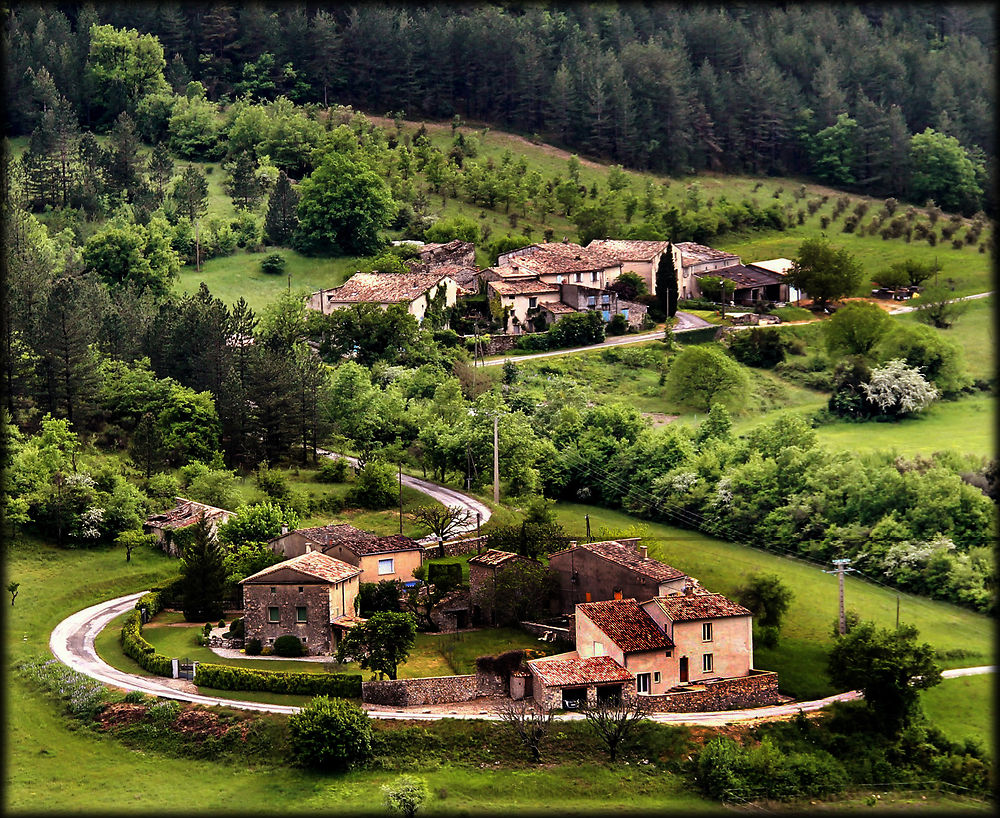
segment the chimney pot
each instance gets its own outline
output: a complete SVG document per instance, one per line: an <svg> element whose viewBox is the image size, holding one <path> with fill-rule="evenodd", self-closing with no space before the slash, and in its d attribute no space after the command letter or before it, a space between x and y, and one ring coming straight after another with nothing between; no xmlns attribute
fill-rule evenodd
<svg viewBox="0 0 1000 818"><path fill-rule="evenodd" d="M289 533L289 529L287 525L282 523L280 531L282 536L287 534Z"/></svg>
<svg viewBox="0 0 1000 818"><path fill-rule="evenodd" d="M646 559L648 554L648 547L645 545L641 545L637 548L639 548L639 553L641 558Z"/></svg>
<svg viewBox="0 0 1000 818"><path fill-rule="evenodd" d="M569 547L575 547L577 544L577 540L570 540L569 543Z"/></svg>

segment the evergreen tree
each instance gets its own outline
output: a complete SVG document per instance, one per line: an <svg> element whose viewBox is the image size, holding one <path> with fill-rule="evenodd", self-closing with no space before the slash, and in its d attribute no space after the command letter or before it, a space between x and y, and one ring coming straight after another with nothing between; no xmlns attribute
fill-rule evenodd
<svg viewBox="0 0 1000 818"><path fill-rule="evenodd" d="M189 164L175 181L171 194L176 203L178 213L189 218L192 223L197 222L207 211L208 183L204 173L194 166Z"/></svg>
<svg viewBox="0 0 1000 818"><path fill-rule="evenodd" d="M148 481L154 471L158 471L167 465L167 451L164 445L162 433L155 417L150 413L145 413L140 420L135 429L129 448L130 459L141 470Z"/></svg>
<svg viewBox="0 0 1000 818"><path fill-rule="evenodd" d="M264 195L263 187L260 180L256 174L256 163L249 151L243 151L231 162L226 165L229 175L224 187L232 200L235 207L241 210L255 210Z"/></svg>
<svg viewBox="0 0 1000 818"><path fill-rule="evenodd" d="M145 184L144 173L146 162L140 151L141 143L132 118L125 113L118 116L109 135L106 153L106 178L108 191L113 194L120 194L128 201L134 201L135 196Z"/></svg>
<svg viewBox="0 0 1000 818"><path fill-rule="evenodd" d="M191 542L184 549L181 572L183 608L184 617L188 621L215 621L222 616L226 574L222 549L211 533L203 514L193 526Z"/></svg>
<svg viewBox="0 0 1000 818"><path fill-rule="evenodd" d="M149 161L149 177L158 201L162 202L166 194L167 185L173 177L174 169L174 161L166 143L160 142L153 147Z"/></svg>
<svg viewBox="0 0 1000 818"><path fill-rule="evenodd" d="M297 191L293 189L286 173L281 170L274 188L269 198L267 214L265 218L264 229L267 239L270 244L282 246L288 245L298 225L297 207L299 198Z"/></svg>

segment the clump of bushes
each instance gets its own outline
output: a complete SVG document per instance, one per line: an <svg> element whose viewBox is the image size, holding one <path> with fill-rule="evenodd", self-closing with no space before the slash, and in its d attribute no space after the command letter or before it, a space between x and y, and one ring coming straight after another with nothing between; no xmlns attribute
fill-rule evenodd
<svg viewBox="0 0 1000 818"><path fill-rule="evenodd" d="M372 730L368 715L359 707L342 699L332 699L326 696L317 696L297 713L289 717L288 725L293 756L298 764L325 770L339 770L367 760L372 754Z"/></svg>
<svg viewBox="0 0 1000 818"><path fill-rule="evenodd" d="M225 666L208 663L200 663L197 668L197 683L201 686L222 690L254 691L295 694L340 696L346 698L361 698L361 676L356 674L324 674L259 670L232 666Z"/></svg>
<svg viewBox="0 0 1000 818"><path fill-rule="evenodd" d="M320 465L316 477L317 481L327 483L342 483L346 481L348 472L348 461L343 458L326 458Z"/></svg>
<svg viewBox="0 0 1000 818"><path fill-rule="evenodd" d="M252 638L247 640L244 647L245 654L255 656L261 655L262 651L262 644L260 639L256 638Z"/></svg>
<svg viewBox="0 0 1000 818"><path fill-rule="evenodd" d="M284 270L286 266L286 260L280 253L271 253L262 259L260 263L260 267L263 272L269 274L281 274Z"/></svg>
<svg viewBox="0 0 1000 818"><path fill-rule="evenodd" d="M290 634L286 634L277 638L274 643L274 654L286 658L294 658L301 657L304 653L303 644L299 638Z"/></svg>

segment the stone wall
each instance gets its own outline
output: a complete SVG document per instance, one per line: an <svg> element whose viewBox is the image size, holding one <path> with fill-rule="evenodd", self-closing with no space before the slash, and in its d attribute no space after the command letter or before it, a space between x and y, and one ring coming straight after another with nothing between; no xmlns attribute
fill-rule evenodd
<svg viewBox="0 0 1000 818"><path fill-rule="evenodd" d="M222 648L227 649L244 649L244 639L231 639L214 636L209 636L208 647Z"/></svg>
<svg viewBox="0 0 1000 818"><path fill-rule="evenodd" d="M474 553L486 548L486 536L479 537L468 537L446 540L441 546L435 541L424 545L424 559L430 559L462 555Z"/></svg>
<svg viewBox="0 0 1000 818"><path fill-rule="evenodd" d="M706 683L702 689L657 695L648 697L653 710L659 712L698 712L721 711L776 704L780 702L778 690L778 676L775 672L754 670L747 676Z"/></svg>
<svg viewBox="0 0 1000 818"><path fill-rule="evenodd" d="M508 692L503 678L494 674L474 674L469 675L373 681L362 682L362 702L399 707L465 702L481 697L504 697Z"/></svg>
<svg viewBox="0 0 1000 818"><path fill-rule="evenodd" d="M522 621L518 623L522 629L536 636L540 637L553 634L560 640L575 646L575 628L566 628L550 626L542 624Z"/></svg>

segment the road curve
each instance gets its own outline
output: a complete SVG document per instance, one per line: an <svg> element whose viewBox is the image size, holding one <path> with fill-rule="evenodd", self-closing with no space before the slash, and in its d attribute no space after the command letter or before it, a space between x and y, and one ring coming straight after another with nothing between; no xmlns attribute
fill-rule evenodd
<svg viewBox="0 0 1000 818"><path fill-rule="evenodd" d="M208 696L177 689L158 677L146 677L129 674L107 665L97 654L94 643L97 635L111 620L132 608L144 592L139 592L100 603L77 612L59 623L50 636L49 647L55 658L77 671L107 684L127 690L136 690L159 697L209 706L225 706L248 710L289 714L297 712L299 708L293 706L259 703ZM709 726L729 723L790 717L798 713L818 710L836 701L845 701L860 698L860 691L850 691L822 699L741 710L694 713L655 713L650 717L655 722ZM498 716L488 713L415 712L399 710L370 709L368 715L375 718L429 721L450 718L498 720ZM942 671L942 675L947 678L995 672L994 665ZM581 720L584 716L578 712L555 716L561 720Z"/></svg>
<svg viewBox="0 0 1000 818"><path fill-rule="evenodd" d="M483 524L490 519L492 513L490 508L480 501L459 491L402 473L402 484L423 493L438 502L446 506L459 506L468 510L474 516L479 513L479 522ZM356 467L358 463L358 459L319 448L316 453L322 456L334 458L342 457ZM476 523L474 519L468 525L455 529L453 534L468 533L476 529Z"/></svg>

